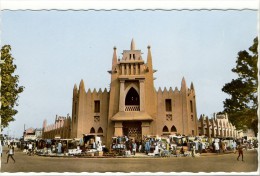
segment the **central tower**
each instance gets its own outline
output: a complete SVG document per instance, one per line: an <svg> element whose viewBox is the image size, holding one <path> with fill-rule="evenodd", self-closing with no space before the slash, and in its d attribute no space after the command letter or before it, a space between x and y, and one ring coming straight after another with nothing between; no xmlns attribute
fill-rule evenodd
<svg viewBox="0 0 260 176"><path fill-rule="evenodd" d="M150 48L148 45L148 51L146 64L143 59L141 50L137 50L133 38L131 42L130 50L124 50L122 54L122 58L120 59L117 58L116 47L114 47L114 51L112 61L112 69L108 71L111 75L110 91L108 124L107 141L110 141L112 136L119 136L126 135L133 139L138 141L142 139L143 136L153 133L156 128L152 126L152 122L156 117L157 99L156 92L154 86L154 79L153 74L154 72L152 64L152 58Z"/></svg>

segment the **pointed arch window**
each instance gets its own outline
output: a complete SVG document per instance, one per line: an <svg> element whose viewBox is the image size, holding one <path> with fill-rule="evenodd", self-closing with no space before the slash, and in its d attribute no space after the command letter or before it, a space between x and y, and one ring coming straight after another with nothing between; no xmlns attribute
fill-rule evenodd
<svg viewBox="0 0 260 176"><path fill-rule="evenodd" d="M177 132L177 130L175 126L173 125L171 128L171 132Z"/></svg>
<svg viewBox="0 0 260 176"><path fill-rule="evenodd" d="M98 133L103 133L103 129L100 127L99 126Z"/></svg>
<svg viewBox="0 0 260 176"><path fill-rule="evenodd" d="M125 99L125 105L140 105L140 101L138 92L132 87L128 92Z"/></svg>
<svg viewBox="0 0 260 176"><path fill-rule="evenodd" d="M95 129L93 127L90 129L90 133L95 133Z"/></svg>
<svg viewBox="0 0 260 176"><path fill-rule="evenodd" d="M169 132L169 130L167 126L164 126L163 128L163 132Z"/></svg>

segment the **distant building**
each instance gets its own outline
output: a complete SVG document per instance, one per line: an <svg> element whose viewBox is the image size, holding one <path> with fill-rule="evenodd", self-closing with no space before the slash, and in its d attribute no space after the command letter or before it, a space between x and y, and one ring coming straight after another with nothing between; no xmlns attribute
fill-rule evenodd
<svg viewBox="0 0 260 176"><path fill-rule="evenodd" d="M210 137L231 137L238 138L238 131L237 131L235 126L234 126L229 122L228 115L226 114L219 114L219 115L214 113L213 117L211 118L209 118L203 115L200 116L198 126L199 131L199 135L204 135Z"/></svg>
<svg viewBox="0 0 260 176"><path fill-rule="evenodd" d="M86 90L83 80L80 81L79 90L75 84L73 91L72 116L72 125L71 138L81 138L83 134L89 133L101 136L103 141L109 146L112 137L125 135L138 141L143 139L144 135L166 135L171 134L198 135L198 131L195 90L193 84L188 87L184 78L182 79L180 91L177 87L173 90L172 88L155 90L154 83L155 78L153 74L157 71L153 69L151 47L148 45L148 53L146 63L143 59L141 50L136 49L134 40L132 40L130 50L124 50L121 58L117 58L117 52L115 46L112 61L112 69L108 71L111 75L110 90Z"/></svg>
<svg viewBox="0 0 260 176"><path fill-rule="evenodd" d="M36 140L37 136L36 138L35 129L36 128L29 128L25 130L24 133L24 141L35 140Z"/></svg>
<svg viewBox="0 0 260 176"><path fill-rule="evenodd" d="M42 129L40 128L36 128L35 131L35 135L37 139L38 137L38 139L42 138Z"/></svg>
<svg viewBox="0 0 260 176"><path fill-rule="evenodd" d="M71 136L71 118L68 113L67 116L68 117L60 116L56 115L56 116L54 124L47 125L47 120L44 120L43 125L43 130L42 138L47 139L61 138L65 139L66 138L70 138Z"/></svg>
<svg viewBox="0 0 260 176"><path fill-rule="evenodd" d="M245 130L239 130L238 134L239 138L243 138L247 139L247 140L256 138L254 131L252 129L249 129Z"/></svg>

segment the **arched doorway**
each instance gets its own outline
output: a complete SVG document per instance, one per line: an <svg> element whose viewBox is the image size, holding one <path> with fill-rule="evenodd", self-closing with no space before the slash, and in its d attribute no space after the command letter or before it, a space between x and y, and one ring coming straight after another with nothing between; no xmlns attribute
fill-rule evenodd
<svg viewBox="0 0 260 176"><path fill-rule="evenodd" d="M103 129L100 127L99 126L98 133L103 133Z"/></svg>
<svg viewBox="0 0 260 176"><path fill-rule="evenodd" d="M123 127L123 134L124 136L128 136L128 137L137 141L141 141L142 139L142 130L141 126L142 122L140 121L132 121L128 122L126 121L122 123Z"/></svg>
<svg viewBox="0 0 260 176"><path fill-rule="evenodd" d="M90 129L90 133L95 133L95 129L93 127Z"/></svg>
<svg viewBox="0 0 260 176"><path fill-rule="evenodd" d="M163 127L163 132L165 133L169 132L168 127L166 126Z"/></svg>
<svg viewBox="0 0 260 176"><path fill-rule="evenodd" d="M171 132L177 132L177 130L175 126L173 125L171 128Z"/></svg>

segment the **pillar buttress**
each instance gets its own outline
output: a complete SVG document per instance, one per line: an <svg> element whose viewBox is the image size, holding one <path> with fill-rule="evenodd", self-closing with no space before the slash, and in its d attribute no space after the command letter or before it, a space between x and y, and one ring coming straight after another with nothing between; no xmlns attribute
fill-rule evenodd
<svg viewBox="0 0 260 176"><path fill-rule="evenodd" d="M120 112L124 111L125 105L125 97L124 92L125 86L124 85L125 81L123 80L121 80L120 83L120 94L119 107L119 111L122 111Z"/></svg>

